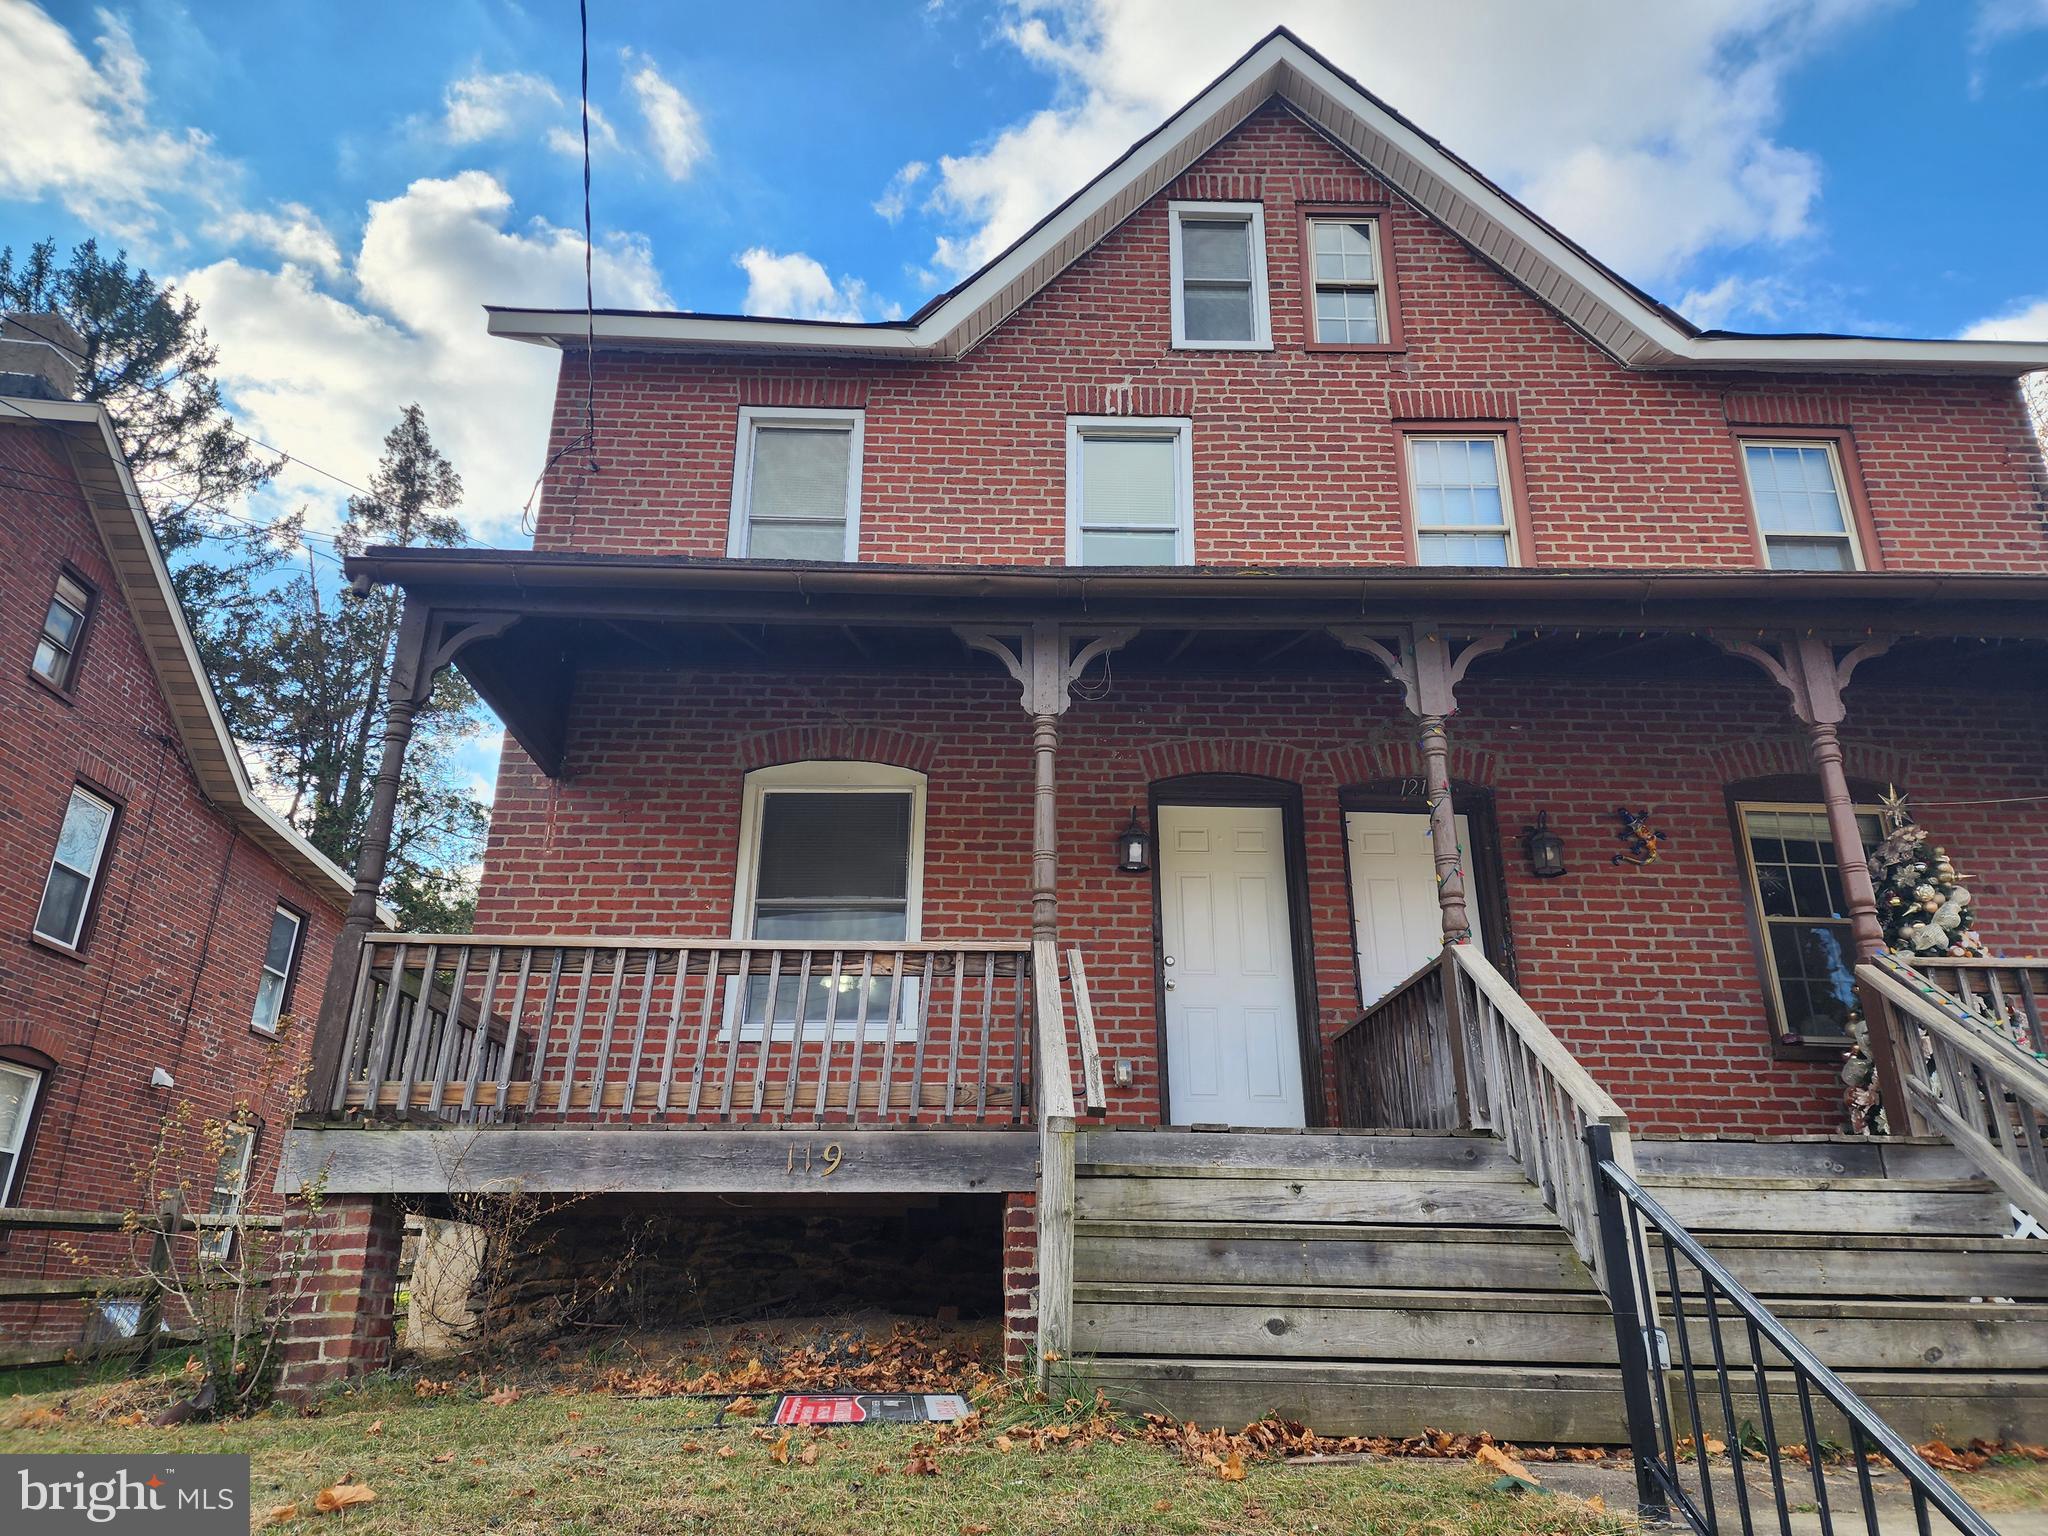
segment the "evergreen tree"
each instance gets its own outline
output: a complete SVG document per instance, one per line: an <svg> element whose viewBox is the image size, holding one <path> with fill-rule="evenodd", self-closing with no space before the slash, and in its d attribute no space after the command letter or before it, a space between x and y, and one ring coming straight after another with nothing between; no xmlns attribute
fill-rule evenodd
<svg viewBox="0 0 2048 1536"><path fill-rule="evenodd" d="M1970 894L1944 848L1928 845L1928 834L1913 821L1904 797L1892 789L1883 798L1883 838L1868 860L1886 946L1906 957L1980 956L1988 952L1974 929Z"/></svg>
<svg viewBox="0 0 2048 1536"><path fill-rule="evenodd" d="M222 681L231 730L259 760L270 792L284 802L284 814L324 853L350 868L368 819L403 599L389 588L354 598L325 578L293 520L303 570L273 584L252 611L230 607L204 615L216 652L224 657ZM465 930L474 911L469 873L480 857L488 818L454 761L458 747L484 730L481 703L466 681L452 671L443 674L416 719L402 777L385 893L407 928L443 931ZM352 497L334 542L346 554L371 544L446 547L464 542L464 528L449 511L461 501L461 478L432 441L422 409L409 405L385 440L383 458L370 480L370 495Z"/></svg>

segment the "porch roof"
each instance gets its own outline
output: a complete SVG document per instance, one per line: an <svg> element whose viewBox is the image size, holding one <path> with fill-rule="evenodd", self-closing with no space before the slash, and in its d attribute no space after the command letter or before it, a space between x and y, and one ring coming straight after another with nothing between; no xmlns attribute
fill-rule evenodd
<svg viewBox="0 0 2048 1536"><path fill-rule="evenodd" d="M755 561L719 558L374 546L345 563L358 585L393 584L446 619L512 620L460 649L455 662L530 755L550 773L559 765L574 673L609 666L786 669L978 667L951 627L1005 628L1039 621L1141 629L1143 641L1120 653L1117 664L1199 670L1258 668L1285 654L1289 671L1361 664L1323 633L1330 626L1433 624L1459 632L1514 629L1563 662L1557 644L1627 646L1637 661L1655 636L1750 635L1793 625L1839 636L2048 641L2048 574L1981 572L1820 572L1684 569L1489 569L1368 566L1152 568ZM2041 645L2022 645L2020 686L2041 685ZM1700 664L1746 675L1745 665L1711 655ZM1607 664L1591 650L1567 663Z"/></svg>

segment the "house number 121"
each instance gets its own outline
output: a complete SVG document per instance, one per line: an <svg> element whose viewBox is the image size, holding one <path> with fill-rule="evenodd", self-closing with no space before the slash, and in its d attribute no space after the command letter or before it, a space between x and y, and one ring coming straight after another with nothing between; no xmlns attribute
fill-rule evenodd
<svg viewBox="0 0 2048 1536"><path fill-rule="evenodd" d="M814 1166L814 1145L807 1142L803 1148L802 1171L809 1173L816 1167L821 1177L829 1177L838 1170L842 1163L843 1153L841 1145L836 1142L826 1144L818 1155ZM798 1167L795 1144L788 1146L787 1171L793 1174L798 1171Z"/></svg>

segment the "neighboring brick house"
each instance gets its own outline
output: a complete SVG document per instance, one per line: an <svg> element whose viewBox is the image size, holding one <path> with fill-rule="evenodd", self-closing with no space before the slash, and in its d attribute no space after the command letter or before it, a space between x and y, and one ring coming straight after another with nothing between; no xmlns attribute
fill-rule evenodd
<svg viewBox="0 0 2048 1536"><path fill-rule="evenodd" d="M2008 954L2048 950L2047 478L2015 384L2048 345L1704 333L1616 276L1290 35L1278 32L960 287L899 323L494 308L493 333L563 350L546 489L531 551L365 551L350 570L405 589L412 640L392 698L402 717L442 665L459 666L508 726L474 937L370 942L357 988L330 994L300 1166L329 1168L336 1220L373 1233L393 1197L516 1177L591 1193L1006 1197L1012 1332L1156 1359L1201 1350L1138 1346L1102 1267L1083 1307L1073 1282L1171 1204L1132 1194L1131 1164L1195 1156L1172 1126L1232 1126L1201 1161L1266 1180L1218 1209L1247 1224L1282 1221L1304 1186L1279 1171L1335 1155L1259 1131L1505 1129L1580 1090L1494 1076L1493 1039L1558 1042L1640 1134L1826 1138L1844 1125L1839 1071L1879 932L1868 872L1834 848L1871 830L1894 783L1969 870L1985 938ZM302 1385L380 1357L379 1267L293 1361ZM476 1125L460 1166L405 1154L355 1121L420 1110ZM1523 1138L1516 1153L1584 1254L1585 1224ZM1068 1051L1097 1122L1075 1191ZM1648 813L1661 845L1631 859L1616 808ZM1884 1026L1877 1051L1903 1129L1902 1052ZM1298 1350L1276 1316L1250 1353Z"/></svg>
<svg viewBox="0 0 2048 1536"><path fill-rule="evenodd" d="M230 1143L243 1168L180 1167L197 1200L276 1208L275 1178L283 1133L265 1084L283 1086L303 1059L350 882L259 799L224 725L108 418L101 406L8 392L0 396L0 1042L0 1206L120 1212L142 1204L138 1175L174 1105L222 1119L247 1099L261 1119L253 1138ZM92 1251L109 1271L129 1269L126 1241L17 1230L0 1236L0 1278L61 1281L75 1273L65 1246ZM85 1308L72 1299L0 1308L0 1357L79 1337Z"/></svg>

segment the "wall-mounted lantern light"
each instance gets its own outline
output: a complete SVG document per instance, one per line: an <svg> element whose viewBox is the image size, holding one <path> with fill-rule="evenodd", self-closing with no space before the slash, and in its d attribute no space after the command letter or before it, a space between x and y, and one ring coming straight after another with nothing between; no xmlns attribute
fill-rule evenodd
<svg viewBox="0 0 2048 1536"><path fill-rule="evenodd" d="M1117 836L1116 843L1119 871L1127 873L1144 873L1151 868L1153 838L1142 822L1137 809L1133 806L1127 827Z"/></svg>
<svg viewBox="0 0 2048 1536"><path fill-rule="evenodd" d="M1561 837L1548 828L1547 812L1539 813L1536 823L1525 831L1523 839L1531 873L1539 879L1555 878L1565 874L1564 847Z"/></svg>

